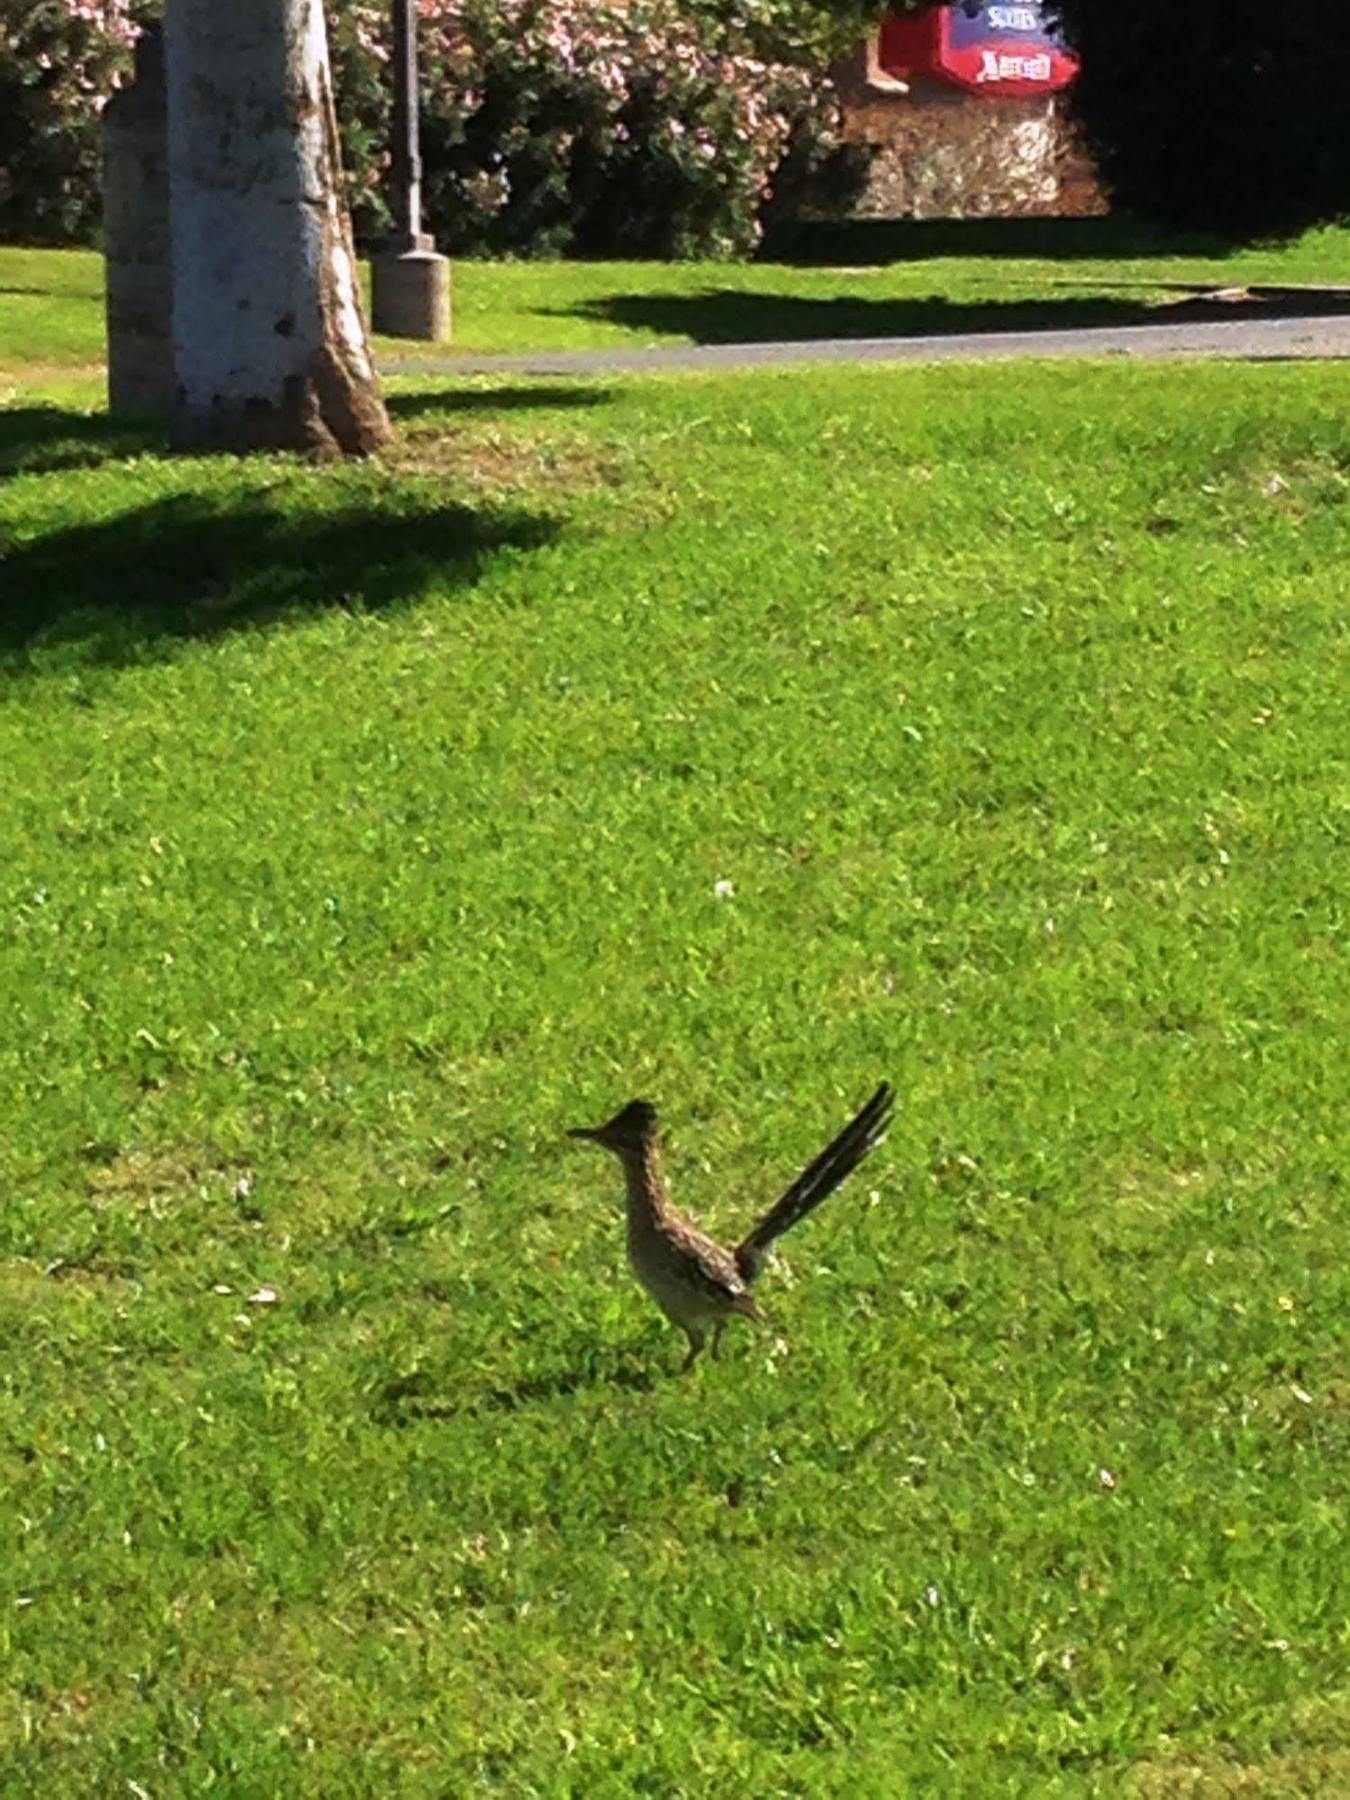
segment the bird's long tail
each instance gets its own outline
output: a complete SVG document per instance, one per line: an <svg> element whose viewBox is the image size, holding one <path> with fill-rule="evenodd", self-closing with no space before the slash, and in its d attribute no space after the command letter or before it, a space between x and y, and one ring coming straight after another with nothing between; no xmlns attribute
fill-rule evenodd
<svg viewBox="0 0 1350 1800"><path fill-rule="evenodd" d="M812 1163L805 1169L735 1250L735 1261L743 1280L753 1282L773 1242L816 1208L834 1191L884 1135L895 1096L888 1083L882 1083L864 1106Z"/></svg>

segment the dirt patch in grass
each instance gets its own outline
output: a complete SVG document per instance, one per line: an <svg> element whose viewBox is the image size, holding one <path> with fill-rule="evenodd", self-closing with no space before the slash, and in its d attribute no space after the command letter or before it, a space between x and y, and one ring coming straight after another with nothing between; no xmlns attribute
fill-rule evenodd
<svg viewBox="0 0 1350 1800"><path fill-rule="evenodd" d="M0 405L15 403L26 391L53 383L100 379L105 373L105 365L102 361L83 363L25 363L21 365L0 365Z"/></svg>
<svg viewBox="0 0 1350 1800"><path fill-rule="evenodd" d="M1229 1795L1248 1800L1289 1800L1293 1796L1329 1795L1350 1792L1350 1749L1318 1749L1247 1764L1226 1764L1214 1758L1195 1763L1177 1762L1150 1763L1137 1768L1127 1790L1142 1800L1228 1800Z"/></svg>
<svg viewBox="0 0 1350 1800"><path fill-rule="evenodd" d="M107 1162L91 1168L86 1175L86 1189L96 1210L120 1205L161 1215L170 1205L187 1198L232 1196L240 1203L247 1201L252 1175L241 1165L217 1165L209 1158L194 1157L174 1150L135 1150L115 1153Z"/></svg>
<svg viewBox="0 0 1350 1800"><path fill-rule="evenodd" d="M385 459L398 472L430 476L479 493L582 492L619 484L623 468L618 457L592 441L551 430L525 433L425 428L405 429Z"/></svg>

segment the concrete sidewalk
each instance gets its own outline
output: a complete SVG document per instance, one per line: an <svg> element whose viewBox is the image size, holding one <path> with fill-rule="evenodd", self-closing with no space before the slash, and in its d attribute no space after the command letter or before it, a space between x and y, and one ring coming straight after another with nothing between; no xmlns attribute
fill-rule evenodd
<svg viewBox="0 0 1350 1800"><path fill-rule="evenodd" d="M491 355L382 357L378 365L384 375L593 375L820 364L927 363L1037 357L1307 360L1350 358L1350 315L1197 321L1059 330L977 333L869 339L837 339Z"/></svg>

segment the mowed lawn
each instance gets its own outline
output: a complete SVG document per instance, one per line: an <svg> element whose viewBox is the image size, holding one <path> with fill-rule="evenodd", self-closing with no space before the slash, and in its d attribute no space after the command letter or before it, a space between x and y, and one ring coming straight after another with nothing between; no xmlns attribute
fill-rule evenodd
<svg viewBox="0 0 1350 1800"><path fill-rule="evenodd" d="M1235 248L1216 241L1163 235L1112 219L968 221L846 227L802 239L811 259L798 262L484 262L457 258L453 266L454 354L623 348L668 344L886 336L976 330L1090 326L1169 316L1168 308L1191 303L1195 286L1241 288L1246 283L1350 286L1350 229L1328 226L1287 244ZM0 398L11 383L99 368L103 355L103 263L94 251L49 251L0 246ZM445 354L445 347L381 338L376 346L387 358Z"/></svg>
<svg viewBox="0 0 1350 1800"><path fill-rule="evenodd" d="M0 1598L0 1784L15 1793L438 1794L1327 1794L1350 1790L1347 976L1347 369L1304 366L1023 366L401 388L397 453L368 468L162 458L148 440L49 401L0 414L0 749L0 1335L0 1471L8 1501ZM732 1236L884 1076L901 1096L887 1144L798 1234L761 1289L770 1324L678 1379L681 1344L624 1272L617 1170L563 1133L642 1093L664 1108L676 1195Z"/></svg>

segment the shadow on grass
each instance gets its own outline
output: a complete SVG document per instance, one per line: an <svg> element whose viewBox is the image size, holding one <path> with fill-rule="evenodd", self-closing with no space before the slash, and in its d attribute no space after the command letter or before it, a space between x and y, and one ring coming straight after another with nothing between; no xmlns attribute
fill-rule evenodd
<svg viewBox="0 0 1350 1800"><path fill-rule="evenodd" d="M370 612L416 598L432 584L465 589L475 584L493 553L542 547L556 537L557 523L546 516L506 508L430 506L388 491L363 496L340 510L288 510L258 492L219 501L195 494L167 497L109 520L70 528L13 550L0 541L0 582L6 599L0 614L0 671L66 670L140 662L168 652L177 641L212 637L300 612L335 606Z"/></svg>
<svg viewBox="0 0 1350 1800"><path fill-rule="evenodd" d="M153 420L130 422L110 419L106 414L84 414L54 405L33 405L0 409L0 477L94 467L107 461L164 448L164 427Z"/></svg>
<svg viewBox="0 0 1350 1800"><path fill-rule="evenodd" d="M1146 314L1143 307L1113 300L1015 301L963 304L935 298L810 297L762 294L730 288L708 288L692 294L617 294L596 298L570 310L571 314L636 330L683 336L700 344L883 338L1111 325L1136 322Z"/></svg>
<svg viewBox="0 0 1350 1800"><path fill-rule="evenodd" d="M1177 322L1235 321L1344 312L1350 308L1320 296L1220 301L1202 292L1168 305L1150 305L1112 297L960 302L936 298L801 297L712 288L691 294L614 294L592 300L566 313L631 329L681 336L700 344L880 339L1010 332L1045 332Z"/></svg>
<svg viewBox="0 0 1350 1800"><path fill-rule="evenodd" d="M1119 214L1110 217L923 220L851 220L787 223L768 233L757 260L803 265L877 265L955 257L1052 260L1120 260L1191 256L1221 260L1238 248L1234 241L1215 233L1177 232Z"/></svg>
<svg viewBox="0 0 1350 1800"><path fill-rule="evenodd" d="M613 1355L590 1353L581 1367L519 1378L518 1382L467 1393L437 1392L429 1376L422 1372L385 1383L372 1397L372 1414L379 1424L396 1427L449 1420L491 1412L514 1412L535 1404L568 1396L587 1388L603 1386L638 1392L652 1391L663 1372L632 1361L620 1351Z"/></svg>
<svg viewBox="0 0 1350 1800"><path fill-rule="evenodd" d="M25 474L43 474L90 467L135 455L166 452L165 426L163 420L118 421L103 413L82 413L54 405L39 404L0 409L0 478ZM590 407L607 403L613 395L605 386L561 385L449 389L393 393L386 396L388 410L395 420L411 420L424 415L469 414Z"/></svg>
<svg viewBox="0 0 1350 1800"><path fill-rule="evenodd" d="M487 413L536 409L589 407L607 403L613 398L611 390L603 386L564 385L432 390L386 394L386 403L391 416L397 419L411 419L427 414L458 413Z"/></svg>

